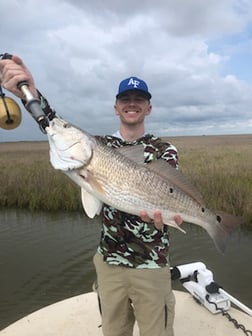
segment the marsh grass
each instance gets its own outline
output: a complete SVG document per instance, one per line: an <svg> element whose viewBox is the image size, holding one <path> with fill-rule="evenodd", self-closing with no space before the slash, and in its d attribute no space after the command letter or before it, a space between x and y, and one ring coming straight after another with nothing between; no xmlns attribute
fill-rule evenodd
<svg viewBox="0 0 252 336"><path fill-rule="evenodd" d="M179 150L180 154L181 171L192 180L194 184L201 193L208 207L212 209L224 211L236 215L243 216L245 225L252 227L252 135L234 135L232 136L216 136L186 137L170 139L176 145Z"/></svg>
<svg viewBox="0 0 252 336"><path fill-rule="evenodd" d="M73 211L81 209L80 196L80 189L68 178L64 174L53 169L49 163L48 144L39 142L40 143L30 143L0 144L0 170L1 168L0 181L1 190L0 197L0 207L6 207L25 208L31 210L40 210L53 211L60 210Z"/></svg>
<svg viewBox="0 0 252 336"><path fill-rule="evenodd" d="M244 217L246 225L252 227L252 135L235 135L231 136L177 137L166 139L175 145L179 151L181 171L193 181L197 188L202 194L207 206L212 209L220 210ZM55 171L49 164L48 144L44 142L21 142L19 143L0 143L0 184L1 188L0 199L0 207L26 208L30 210L39 210L54 211L58 210L75 211L82 209L80 198L80 189L67 177L63 173Z"/></svg>

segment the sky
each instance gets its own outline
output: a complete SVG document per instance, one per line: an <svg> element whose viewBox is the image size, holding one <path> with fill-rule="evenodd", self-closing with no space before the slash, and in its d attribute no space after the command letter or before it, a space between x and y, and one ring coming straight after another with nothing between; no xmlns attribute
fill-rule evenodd
<svg viewBox="0 0 252 336"><path fill-rule="evenodd" d="M84 1L80 0L21 0L1 1L0 10L0 53L6 52L20 56L33 75L37 86L60 116L94 135L110 134L118 129L119 121L114 112L115 97L120 81L131 76L138 76L146 81L152 94L152 113L146 118L146 132L161 136L234 134L252 133L252 0L143 0L139 1L101 0ZM46 140L35 122L23 107L21 126L13 130L0 129L0 141ZM4 90L5 94L14 97Z"/></svg>

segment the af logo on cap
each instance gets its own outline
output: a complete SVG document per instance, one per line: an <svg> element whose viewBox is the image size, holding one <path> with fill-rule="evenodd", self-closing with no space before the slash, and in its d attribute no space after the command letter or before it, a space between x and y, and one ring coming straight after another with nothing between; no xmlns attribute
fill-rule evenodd
<svg viewBox="0 0 252 336"><path fill-rule="evenodd" d="M128 83L128 85L131 85L135 87L133 88L138 88L138 87L140 83L141 82L136 79L134 79L131 77Z"/></svg>

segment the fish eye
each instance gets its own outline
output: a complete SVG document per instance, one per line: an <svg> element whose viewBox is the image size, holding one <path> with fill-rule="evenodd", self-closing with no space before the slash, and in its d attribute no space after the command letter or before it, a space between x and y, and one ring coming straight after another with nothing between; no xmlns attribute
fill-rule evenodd
<svg viewBox="0 0 252 336"><path fill-rule="evenodd" d="M69 128L70 126L70 124L68 123L64 123L63 126L65 128Z"/></svg>

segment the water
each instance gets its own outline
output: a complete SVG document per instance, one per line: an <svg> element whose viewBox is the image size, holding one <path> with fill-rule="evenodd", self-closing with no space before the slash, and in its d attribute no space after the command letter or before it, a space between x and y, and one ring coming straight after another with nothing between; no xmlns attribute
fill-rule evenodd
<svg viewBox="0 0 252 336"><path fill-rule="evenodd" d="M95 273L92 261L100 235L100 226L98 220L89 220L83 215L64 213L56 214L38 213L32 214L27 211L0 211L0 329L22 317L44 306L72 296L91 291L92 285L95 278ZM225 290L250 307L252 307L252 293L251 288L252 270L251 266L252 244L252 232L242 231L237 232L230 240L226 253L222 255L217 251L208 235L202 230L194 226L186 225L187 234L185 235L175 230L171 231L172 246L171 251L171 265L177 265L197 261L203 261L214 274L214 280L223 286ZM174 284L174 288L181 288L178 282Z"/></svg>

